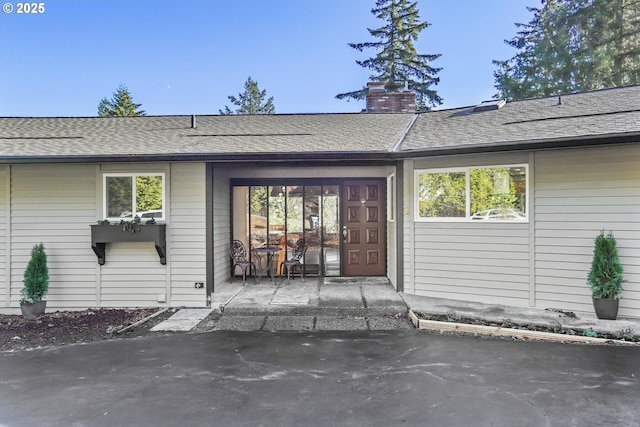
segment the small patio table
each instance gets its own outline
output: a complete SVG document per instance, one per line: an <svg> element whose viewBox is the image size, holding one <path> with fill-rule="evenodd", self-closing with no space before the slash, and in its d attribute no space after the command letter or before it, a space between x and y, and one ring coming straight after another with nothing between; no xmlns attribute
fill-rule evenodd
<svg viewBox="0 0 640 427"><path fill-rule="evenodd" d="M257 261L256 266L257 266L256 270L257 276L256 280L258 283L265 274L269 275L276 286L277 282L275 278L273 264L273 260L280 251L280 248L276 247L263 247L261 248L254 248L253 252L256 256Z"/></svg>

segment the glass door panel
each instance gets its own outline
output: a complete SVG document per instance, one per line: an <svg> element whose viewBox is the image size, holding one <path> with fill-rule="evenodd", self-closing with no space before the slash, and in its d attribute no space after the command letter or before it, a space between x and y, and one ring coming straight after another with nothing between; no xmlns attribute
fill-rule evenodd
<svg viewBox="0 0 640 427"><path fill-rule="evenodd" d="M340 197L340 186L324 186L321 209L322 227L322 235L324 262L324 276L339 276L341 272L340 265L341 265L340 254L340 207L339 203Z"/></svg>
<svg viewBox="0 0 640 427"><path fill-rule="evenodd" d="M249 192L249 205L250 237L250 247L253 248L266 246L267 240L268 209L267 190L267 186L251 186ZM250 250L249 246L247 249Z"/></svg>
<svg viewBox="0 0 640 427"><path fill-rule="evenodd" d="M305 257L305 272L312 274L320 274L321 270L322 251L321 238L320 208L322 195L322 190L321 186L305 186L304 195L304 235L308 248Z"/></svg>
<svg viewBox="0 0 640 427"><path fill-rule="evenodd" d="M281 244L282 248L279 257L279 264L289 257L298 239L303 236L303 222L302 217L303 211L302 207L303 193L304 186L288 186L286 189L287 199L286 208L286 231L285 240Z"/></svg>
<svg viewBox="0 0 640 427"><path fill-rule="evenodd" d="M268 186L269 201L268 224L269 235L267 243L269 247L278 247L280 243L281 237L285 235L286 227L286 221L285 217L286 213L286 187L282 186Z"/></svg>
<svg viewBox="0 0 640 427"><path fill-rule="evenodd" d="M273 260L273 268L278 269L282 261L289 257L298 239L304 238L308 246L304 261L305 274L332 276L339 276L341 272L340 255L341 237L339 209L340 197L340 186L336 185L324 186L318 185L233 186L233 238L242 241L248 249L271 247L280 248L280 252ZM254 258L255 262L263 261ZM252 259L257 255L251 254Z"/></svg>

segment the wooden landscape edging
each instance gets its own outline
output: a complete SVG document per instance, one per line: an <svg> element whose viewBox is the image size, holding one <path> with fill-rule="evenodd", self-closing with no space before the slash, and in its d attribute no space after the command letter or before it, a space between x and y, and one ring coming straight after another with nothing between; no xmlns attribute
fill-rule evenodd
<svg viewBox="0 0 640 427"><path fill-rule="evenodd" d="M162 314L167 311L171 307L166 307L159 310L132 324L121 329L116 331L117 334L120 334L132 329Z"/></svg>
<svg viewBox="0 0 640 427"><path fill-rule="evenodd" d="M479 334L488 336L503 337L514 337L532 340L540 340L556 342L570 342L594 344L609 344L637 346L640 343L614 339L599 338L555 333L489 326L430 320L420 319L410 308L409 313L409 317L416 328L431 331Z"/></svg>

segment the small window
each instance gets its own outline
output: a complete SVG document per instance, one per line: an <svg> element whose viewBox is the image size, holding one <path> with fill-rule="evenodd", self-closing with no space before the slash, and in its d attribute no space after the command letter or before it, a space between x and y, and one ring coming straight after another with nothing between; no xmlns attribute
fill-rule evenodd
<svg viewBox="0 0 640 427"><path fill-rule="evenodd" d="M470 204L472 220L526 220L526 169L522 167L492 167L486 168L471 169L469 173L470 179Z"/></svg>
<svg viewBox="0 0 640 427"><path fill-rule="evenodd" d="M452 171L450 172L427 172L418 174L418 199L419 201L418 212L420 218L464 218L466 215L466 171Z"/></svg>
<svg viewBox="0 0 640 427"><path fill-rule="evenodd" d="M153 218L161 220L165 218L164 211L164 174L104 174L104 181L104 217L111 219L125 219L137 216L144 220Z"/></svg>
<svg viewBox="0 0 640 427"><path fill-rule="evenodd" d="M527 165L510 165L444 170L416 170L416 219L445 221L450 220L493 221L527 221Z"/></svg>

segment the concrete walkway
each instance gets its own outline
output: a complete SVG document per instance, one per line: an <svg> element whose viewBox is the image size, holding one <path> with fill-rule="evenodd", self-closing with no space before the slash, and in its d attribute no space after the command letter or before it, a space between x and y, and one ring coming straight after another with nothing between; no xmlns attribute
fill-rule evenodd
<svg viewBox="0 0 640 427"><path fill-rule="evenodd" d="M602 320L597 318L593 312L573 312L551 307L547 309L543 309L524 307L516 307L494 304L485 304L473 302L446 299L430 298L402 293L401 295L409 308L416 312L445 316L454 320L462 318L479 320L498 323L509 323L561 329L571 329L577 331L593 330L600 333L613 335L630 334L640 338L640 319L622 318L615 320Z"/></svg>
<svg viewBox="0 0 640 427"><path fill-rule="evenodd" d="M554 309L536 309L433 298L396 292L386 278L367 277L339 278L323 278L312 277L302 281L299 277L287 284L282 280L276 285L265 277L258 283L251 279L244 285L240 280L217 287L213 295L211 309L198 309L180 310L168 320L157 325L154 329L167 331L210 330L267 330L272 331L295 330L384 330L413 328L404 318L409 309L425 314L445 316L453 320L464 318L501 323L511 323L580 331L591 330L612 335L631 334L640 337L640 319L599 320L593 313L571 312ZM212 313L215 318L207 317Z"/></svg>
<svg viewBox="0 0 640 427"><path fill-rule="evenodd" d="M241 281L225 284L217 288L212 297L212 309L208 310L200 309L201 322L197 321L198 309L188 309L190 324L180 316L181 310L167 320L155 326L152 331L177 331L176 323L201 331L222 330L251 331L255 330L284 331L314 330L323 331L372 330L412 329L406 318L407 306L386 278L314 278L303 280L297 278L286 285L286 280L275 285L269 279L264 279L257 283L252 280L243 285ZM213 316L206 318L212 310Z"/></svg>

